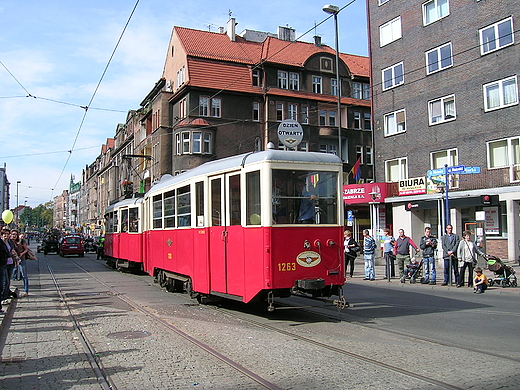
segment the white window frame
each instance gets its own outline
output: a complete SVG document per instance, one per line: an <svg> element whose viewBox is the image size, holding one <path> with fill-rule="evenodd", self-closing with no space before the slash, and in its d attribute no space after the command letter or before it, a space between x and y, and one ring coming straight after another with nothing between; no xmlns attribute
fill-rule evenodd
<svg viewBox="0 0 520 390"><path fill-rule="evenodd" d="M201 154L202 152L202 132L198 131L194 131L193 133L192 131L192 153L195 154Z"/></svg>
<svg viewBox="0 0 520 390"><path fill-rule="evenodd" d="M338 96L338 90L337 79L335 78L331 78L331 95L336 96Z"/></svg>
<svg viewBox="0 0 520 390"><path fill-rule="evenodd" d="M189 154L191 151L191 136L189 131L187 131L181 133L182 145L182 153L180 154Z"/></svg>
<svg viewBox="0 0 520 390"><path fill-rule="evenodd" d="M456 120L456 112L455 95L451 94L446 96L428 101L428 105L429 125L436 125L438 124ZM438 116L434 116L434 106L438 101L440 104L440 111L439 120L434 121ZM450 107L446 104L450 101L453 101L453 110L454 111L450 112Z"/></svg>
<svg viewBox="0 0 520 390"><path fill-rule="evenodd" d="M384 135L385 137L403 133L406 132L406 113L405 109L401 109L384 115ZM397 122L398 118L401 114L404 115L402 122ZM404 126L399 126L400 123L404 123ZM394 127L389 128L389 123ZM388 122L392 119L392 123Z"/></svg>
<svg viewBox="0 0 520 390"><path fill-rule="evenodd" d="M183 98L179 103L179 118L185 118L187 114L187 98Z"/></svg>
<svg viewBox="0 0 520 390"><path fill-rule="evenodd" d="M288 82L289 82L288 88L291 90L299 91L299 75L298 73L290 72L289 74L289 78Z"/></svg>
<svg viewBox="0 0 520 390"><path fill-rule="evenodd" d="M382 89L383 91L391 89L403 84L404 84L404 64L401 60L401 62L395 64L382 70ZM385 72L388 72L388 70L391 74L391 85L387 86L386 83L385 76ZM397 80L396 74L396 70L400 67L403 75L397 77L400 77L400 80Z"/></svg>
<svg viewBox="0 0 520 390"><path fill-rule="evenodd" d="M298 104L294 103L288 103L288 119L292 119L296 121L298 120Z"/></svg>
<svg viewBox="0 0 520 390"><path fill-rule="evenodd" d="M356 162L359 158L360 161L360 164L364 165L364 147L361 145L357 145L355 146L356 152Z"/></svg>
<svg viewBox="0 0 520 390"><path fill-rule="evenodd" d="M426 26L435 22L445 17L449 16L450 12L449 7L449 0L430 0L422 4L423 16L423 25ZM427 18L428 13L427 11L427 7L433 4L434 8L435 14L432 19L433 20L428 21ZM441 2L447 4L447 9L445 14L439 14L442 10L442 6Z"/></svg>
<svg viewBox="0 0 520 390"><path fill-rule="evenodd" d="M383 47L401 38L402 37L401 24L401 17L399 16L385 23L379 27L380 41L380 47Z"/></svg>
<svg viewBox="0 0 520 390"><path fill-rule="evenodd" d="M373 165L373 150L372 146L365 146L365 153L366 157L365 161L366 165Z"/></svg>
<svg viewBox="0 0 520 390"><path fill-rule="evenodd" d="M277 102L275 103L276 107L276 121L278 121L280 122L287 118L285 118L285 106L284 102ZM280 116L279 118L279 114L281 114Z"/></svg>
<svg viewBox="0 0 520 390"><path fill-rule="evenodd" d="M301 119L301 123L304 124L309 124L309 106L307 105L302 105L301 108L301 114L300 112Z"/></svg>
<svg viewBox="0 0 520 390"><path fill-rule="evenodd" d="M353 118L354 116L353 127L355 129L361 129L362 127L361 112L354 112Z"/></svg>
<svg viewBox="0 0 520 390"><path fill-rule="evenodd" d="M363 115L363 130L367 131L371 131L372 130L371 113L367 112L364 112ZM367 125L368 123L368 127Z"/></svg>
<svg viewBox="0 0 520 390"><path fill-rule="evenodd" d="M260 103L258 102L253 102L252 105L252 120L257 122L260 121Z"/></svg>
<svg viewBox="0 0 520 390"><path fill-rule="evenodd" d="M491 170L498 169L509 168L511 182L520 182L520 136L495 140L486 142L487 160L487 168ZM500 143L504 145L493 153L492 145ZM495 160L495 156L499 157L503 159L503 163L499 164L494 162Z"/></svg>
<svg viewBox="0 0 520 390"><path fill-rule="evenodd" d="M514 29L512 16L507 18L493 24L487 26L479 30L479 38L481 55L483 55L499 50L503 48L514 44ZM507 42L503 44L500 44L499 25L508 22L510 23L511 37L511 42ZM484 43L484 33L492 28L493 30L494 39ZM493 41L495 48L487 48Z"/></svg>
<svg viewBox="0 0 520 390"><path fill-rule="evenodd" d="M457 148L453 148L449 149L430 152L430 165L431 169L435 169L444 168L444 164L447 164L449 166L455 166L459 165L459 153ZM459 188L459 174L452 174L449 188ZM439 164L435 163L440 160L441 160Z"/></svg>
<svg viewBox="0 0 520 390"><path fill-rule="evenodd" d="M426 74L432 74L444 70L453 66L453 57L452 42L447 42L449 43L444 44L426 52L425 51L426 70ZM449 59L451 64L443 66L443 59L441 55L441 51L446 47L449 47L450 53ZM437 61L430 63L429 58L429 54L436 52L437 57ZM437 69L433 70L430 70L431 65L437 64Z"/></svg>
<svg viewBox="0 0 520 390"><path fill-rule="evenodd" d="M258 69L252 69L252 75L251 73L252 81L252 85L255 86L260 86L260 70Z"/></svg>
<svg viewBox="0 0 520 390"><path fill-rule="evenodd" d="M204 132L203 137L203 146L202 153L205 154L211 154L212 140L212 134L209 132Z"/></svg>
<svg viewBox="0 0 520 390"><path fill-rule="evenodd" d="M327 112L328 116L327 121L328 119L328 125L331 126L337 126L336 116L337 112L337 111L330 110Z"/></svg>
<svg viewBox="0 0 520 390"><path fill-rule="evenodd" d="M211 116L214 117L221 117L221 113L222 99L220 98L212 98L211 101Z"/></svg>
<svg viewBox="0 0 520 390"><path fill-rule="evenodd" d="M278 88L283 89L288 89L288 71L278 70Z"/></svg>
<svg viewBox="0 0 520 390"><path fill-rule="evenodd" d="M210 98L207 96L199 96L199 115L202 116L209 116L209 108Z"/></svg>
<svg viewBox="0 0 520 390"><path fill-rule="evenodd" d="M484 111L487 112L508 107L513 106L518 104L518 86L517 75L509 77L499 80L483 85ZM510 81L514 81L514 100L508 103L505 102L504 84ZM498 87L498 105L494 106L490 106L490 96L489 92L494 86Z"/></svg>
<svg viewBox="0 0 520 390"><path fill-rule="evenodd" d="M312 76L312 89L313 93L321 94L323 93L322 82L322 77L320 76Z"/></svg>
<svg viewBox="0 0 520 390"><path fill-rule="evenodd" d="M408 168L407 157L400 157L402 158L391 159L385 161L385 182L397 182L408 178ZM395 162L397 163L398 171L398 177L394 178L390 175L389 164L393 163Z"/></svg>

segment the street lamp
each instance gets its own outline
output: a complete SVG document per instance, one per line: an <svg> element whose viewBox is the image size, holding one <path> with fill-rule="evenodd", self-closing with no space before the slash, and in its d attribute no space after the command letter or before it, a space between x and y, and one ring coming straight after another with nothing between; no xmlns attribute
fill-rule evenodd
<svg viewBox="0 0 520 390"><path fill-rule="evenodd" d="M328 14L332 14L334 16L335 28L335 33L336 69L337 91L337 110L338 136L338 155L342 161L342 151L341 128L341 87L339 65L339 33L337 16L341 9L337 6L328 4L328 5L323 6L322 10Z"/></svg>
<svg viewBox="0 0 520 390"><path fill-rule="evenodd" d="M16 201L15 215L16 219L15 222L17 226L18 223L18 214L19 196L19 185L21 182L22 181L18 181L16 182L17 186Z"/></svg>

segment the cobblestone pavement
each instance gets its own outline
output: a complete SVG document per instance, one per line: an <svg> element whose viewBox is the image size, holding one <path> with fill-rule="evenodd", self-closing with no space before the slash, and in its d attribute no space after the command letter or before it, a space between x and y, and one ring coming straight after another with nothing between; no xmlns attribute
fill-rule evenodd
<svg viewBox="0 0 520 390"><path fill-rule="evenodd" d="M377 327L399 330L407 320L418 330L426 323L438 323L439 335L429 334L432 338L446 334L486 313L480 303L461 301L460 297L478 298L469 290L451 287L402 284L394 278L391 284L382 279L383 267L376 267L377 281L363 281L363 266L358 261L354 278L347 280L347 296L355 290L372 289L372 294L398 294L401 309L358 300L354 309L344 311L341 322L299 311L281 311L253 317L255 321L352 352L351 356L342 356L333 350L302 342L289 334L275 333L214 309L199 305L180 294L169 294L154 285L151 278L121 274L89 259L63 258L40 255L40 260L29 263L30 295L13 301L2 319L0 335L0 389L101 389L104 385L91 365L80 336L66 307L71 309L111 381L119 389L204 389L233 390L266 388L182 337L168 330L148 315L136 309L109 290L111 286L179 329L283 389L400 389L419 388L427 390L441 388L437 385L418 381L398 371L385 369L384 364L410 370L427 377L453 384L453 388L490 389L499 384L502 389L515 389L518 382L517 361L506 361L441 344L435 344L402 334L384 332ZM490 300L492 296L518 296L520 289L497 288L479 298ZM434 309L435 300L461 306L444 310L437 308L428 313L421 307L423 299ZM48 260L69 303L67 307L57 292L47 266ZM383 362L381 367L353 356L357 353ZM501 350L510 350L511 357L520 358L520 352L504 342ZM518 314L496 309L497 316L518 318ZM91 273L82 272L74 265L76 261L89 269ZM450 297L429 296L429 291L441 292ZM447 329L443 323L446 318L451 322ZM475 375L483 376L477 385ZM455 330L453 339L457 340L459 332ZM514 345L516 334L508 344ZM446 361L457 363L446 367Z"/></svg>

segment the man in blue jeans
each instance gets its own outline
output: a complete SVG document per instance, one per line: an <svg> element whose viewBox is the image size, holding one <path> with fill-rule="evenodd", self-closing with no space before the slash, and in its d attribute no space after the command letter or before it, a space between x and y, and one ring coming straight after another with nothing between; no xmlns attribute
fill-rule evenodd
<svg viewBox="0 0 520 390"><path fill-rule="evenodd" d="M431 235L431 228L426 226L425 231L425 236L422 237L420 243L420 248L423 252L424 278L423 284L436 285L436 277L435 260L434 256L437 245L437 239Z"/></svg>
<svg viewBox="0 0 520 390"><path fill-rule="evenodd" d="M366 228L363 232L364 240L363 250L364 252L365 272L365 276L364 280L371 280L371 281L375 280L374 263L376 244L374 238L370 236L369 232Z"/></svg>

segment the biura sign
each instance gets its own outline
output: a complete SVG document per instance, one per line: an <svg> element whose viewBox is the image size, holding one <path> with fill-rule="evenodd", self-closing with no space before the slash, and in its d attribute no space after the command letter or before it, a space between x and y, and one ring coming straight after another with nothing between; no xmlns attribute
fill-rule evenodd
<svg viewBox="0 0 520 390"><path fill-rule="evenodd" d="M416 178L412 178L401 180L399 182L399 196L409 195L426 194L426 181L425 177L418 177Z"/></svg>

